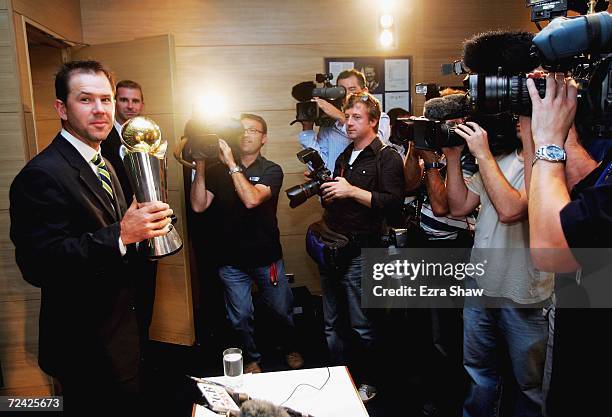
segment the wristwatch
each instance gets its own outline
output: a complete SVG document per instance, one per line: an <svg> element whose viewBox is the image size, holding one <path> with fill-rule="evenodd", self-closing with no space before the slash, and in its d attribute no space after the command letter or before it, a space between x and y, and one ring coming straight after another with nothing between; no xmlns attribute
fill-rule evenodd
<svg viewBox="0 0 612 417"><path fill-rule="evenodd" d="M229 169L229 174L231 175L235 173L241 172L243 171L241 167L238 165L237 165L234 167Z"/></svg>
<svg viewBox="0 0 612 417"><path fill-rule="evenodd" d="M538 148L535 153L534 159L532 165L538 160L540 159L551 162L566 162L566 154L565 150L561 147L557 145L545 145Z"/></svg>
<svg viewBox="0 0 612 417"><path fill-rule="evenodd" d="M445 166L444 165L443 163L437 161L435 162L430 163L426 163L425 162L424 167L426 171L430 169L440 169Z"/></svg>

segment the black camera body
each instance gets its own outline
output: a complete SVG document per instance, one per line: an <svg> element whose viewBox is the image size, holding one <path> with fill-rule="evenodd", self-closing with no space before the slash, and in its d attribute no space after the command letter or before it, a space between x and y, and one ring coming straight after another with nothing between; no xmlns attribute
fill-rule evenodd
<svg viewBox="0 0 612 417"><path fill-rule="evenodd" d="M333 78L333 74L327 73L325 74L315 74L316 85L314 82L303 82L295 85L292 89L292 95L298 102L296 105L296 118L291 124L305 121L312 122L318 126L331 126L335 120L331 118L321 110L316 102L312 101L313 96L325 99L340 110L347 90L340 86L334 87L330 82ZM317 84L323 84L323 87L317 87Z"/></svg>
<svg viewBox="0 0 612 417"><path fill-rule="evenodd" d="M334 181L331 173L324 163L321 157L317 151L311 148L307 148L297 153L298 160L308 166L311 171L310 176L312 179L302 184L297 185L290 188L285 191L290 201L290 207L294 208L302 204L309 198L315 195L319 194L321 184L328 182Z"/></svg>
<svg viewBox="0 0 612 417"><path fill-rule="evenodd" d="M392 130L390 139L393 143L405 145L409 141L413 141L415 148L419 149L440 151L442 147L450 147L462 145L466 142L455 132L455 126L442 121L432 120L422 117L412 117L410 118L398 118L396 123Z"/></svg>

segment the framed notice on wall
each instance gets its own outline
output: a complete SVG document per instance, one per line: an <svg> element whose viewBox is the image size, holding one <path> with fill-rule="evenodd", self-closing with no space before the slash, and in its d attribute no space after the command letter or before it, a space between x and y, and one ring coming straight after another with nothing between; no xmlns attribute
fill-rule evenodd
<svg viewBox="0 0 612 417"><path fill-rule="evenodd" d="M333 74L333 78L332 83L336 83L337 76L341 72L348 69L356 69L365 74L368 89L382 104L383 111L387 112L393 108L399 107L412 112L411 105L412 104L410 86L410 57L343 57L339 58L324 58L326 72Z"/></svg>

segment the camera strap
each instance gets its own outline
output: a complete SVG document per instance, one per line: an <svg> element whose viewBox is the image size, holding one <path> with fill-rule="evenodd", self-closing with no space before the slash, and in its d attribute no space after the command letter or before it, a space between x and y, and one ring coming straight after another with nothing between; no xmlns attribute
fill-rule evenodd
<svg viewBox="0 0 612 417"><path fill-rule="evenodd" d="M610 161L607 166L603 171L602 173L598 179L595 184L595 187L602 185L608 182L612 173L612 161Z"/></svg>

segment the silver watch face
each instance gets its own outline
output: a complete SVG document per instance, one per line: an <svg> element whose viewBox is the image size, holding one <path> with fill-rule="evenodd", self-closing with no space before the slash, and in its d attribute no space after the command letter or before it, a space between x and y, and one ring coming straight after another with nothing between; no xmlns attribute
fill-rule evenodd
<svg viewBox="0 0 612 417"><path fill-rule="evenodd" d="M564 160L565 158L565 153L563 149L557 146L554 146L550 145L545 148L545 152L546 156L554 160Z"/></svg>

